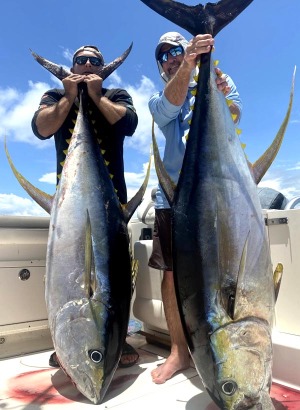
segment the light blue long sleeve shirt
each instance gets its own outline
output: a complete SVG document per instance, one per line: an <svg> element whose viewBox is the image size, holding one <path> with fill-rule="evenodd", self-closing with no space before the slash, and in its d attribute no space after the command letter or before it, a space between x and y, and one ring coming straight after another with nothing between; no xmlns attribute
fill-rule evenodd
<svg viewBox="0 0 300 410"><path fill-rule="evenodd" d="M195 97L191 94L195 87L189 89L185 100L182 106L177 106L170 103L166 97L163 91L154 94L150 99L148 105L155 122L165 137L165 146L163 160L164 167L169 175L175 183L177 183L182 165L185 151L186 139L185 137L189 130L189 122L192 117L192 110L189 108L194 105ZM235 85L231 78L227 74L226 79L231 91L226 97L234 102L242 113L242 103L239 94ZM156 194L155 208L160 209L171 208L159 183Z"/></svg>

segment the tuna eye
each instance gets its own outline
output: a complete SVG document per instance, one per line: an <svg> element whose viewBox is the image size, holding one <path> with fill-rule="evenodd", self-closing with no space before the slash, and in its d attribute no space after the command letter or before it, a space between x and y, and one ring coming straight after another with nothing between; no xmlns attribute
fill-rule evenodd
<svg viewBox="0 0 300 410"><path fill-rule="evenodd" d="M237 386L235 382L231 381L226 381L221 387L223 393L228 396L232 396L236 391L237 390Z"/></svg>
<svg viewBox="0 0 300 410"><path fill-rule="evenodd" d="M100 363L102 361L103 357L102 353L100 351L94 350L90 350L88 353L91 360L95 363Z"/></svg>

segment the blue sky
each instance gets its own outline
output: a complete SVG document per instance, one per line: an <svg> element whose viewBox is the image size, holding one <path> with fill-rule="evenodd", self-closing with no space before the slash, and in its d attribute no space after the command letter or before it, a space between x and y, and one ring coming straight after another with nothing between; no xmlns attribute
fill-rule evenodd
<svg viewBox="0 0 300 410"><path fill-rule="evenodd" d="M154 49L161 34L170 31L180 31L190 40L190 34L158 15L139 0L92 0L83 3L76 0L54 0L50 2L37 0L8 0L1 5L0 65L1 69L0 92L0 215L45 215L44 211L30 199L13 175L4 152L4 136L6 136L8 148L17 169L33 184L51 195L55 190L55 153L53 140L39 141L31 131L31 119L44 91L54 87L60 87L61 83L37 63L31 55L30 49L56 63L70 67L72 53L83 44L95 44L101 49L107 63L121 55L133 41L133 50L120 68L103 83L105 87L125 87L132 95L139 117L139 125L133 137L125 140L125 169L129 198L137 191L143 180L149 156L151 140L151 121L147 103L152 94L163 87L154 58ZM238 87L243 103L243 111L240 127L242 131L241 140L245 143L248 158L252 163L268 148L275 136L286 113L294 67L297 66L294 103L288 128L280 151L260 185L268 186L282 192L290 199L300 194L300 82L298 78L300 67L300 35L299 24L300 0L254 0L251 5L216 37L214 58L219 60L219 67L231 76ZM149 184L149 190L156 185L156 175L153 167ZM163 147L163 137L158 133L159 146ZM199 2L186 0L186 4L195 5Z"/></svg>

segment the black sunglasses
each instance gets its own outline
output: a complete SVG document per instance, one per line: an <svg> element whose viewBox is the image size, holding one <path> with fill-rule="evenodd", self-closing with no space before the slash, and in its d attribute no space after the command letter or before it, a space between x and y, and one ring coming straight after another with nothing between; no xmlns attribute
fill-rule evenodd
<svg viewBox="0 0 300 410"><path fill-rule="evenodd" d="M78 56L74 58L74 63L76 63L79 65L84 65L89 60L92 65L94 66L98 66L103 65L103 62L101 58L92 56Z"/></svg>
<svg viewBox="0 0 300 410"><path fill-rule="evenodd" d="M166 51L159 54L157 59L161 65L162 64L168 61L168 54L169 54L174 57L175 57L184 53L183 47L181 46L175 46Z"/></svg>

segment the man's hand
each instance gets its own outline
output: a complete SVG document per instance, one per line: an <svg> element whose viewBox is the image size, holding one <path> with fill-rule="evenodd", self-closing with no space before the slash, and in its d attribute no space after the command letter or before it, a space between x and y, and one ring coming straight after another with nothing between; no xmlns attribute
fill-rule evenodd
<svg viewBox="0 0 300 410"><path fill-rule="evenodd" d="M225 96L229 94L230 90L230 88L226 80L226 75L222 73L222 72L219 68L215 68L216 76L217 74L216 82L218 90L220 90Z"/></svg>
<svg viewBox="0 0 300 410"><path fill-rule="evenodd" d="M196 66L199 55L206 53L208 53L214 45L214 40L210 34L206 34L200 35L200 34L196 36L189 42L189 43L185 51L184 59L186 63L191 64L193 64L193 68L194 67Z"/></svg>
<svg viewBox="0 0 300 410"><path fill-rule="evenodd" d="M71 101L72 102L75 100L78 94L78 84L83 81L85 76L84 75L74 74L69 75L69 76L62 80L63 85L65 90L65 97Z"/></svg>
<svg viewBox="0 0 300 410"><path fill-rule="evenodd" d="M91 98L95 97L99 97L98 98L102 96L102 86L103 80L99 75L95 74L89 74L85 76L84 75L83 83L84 81L87 85L88 93Z"/></svg>

